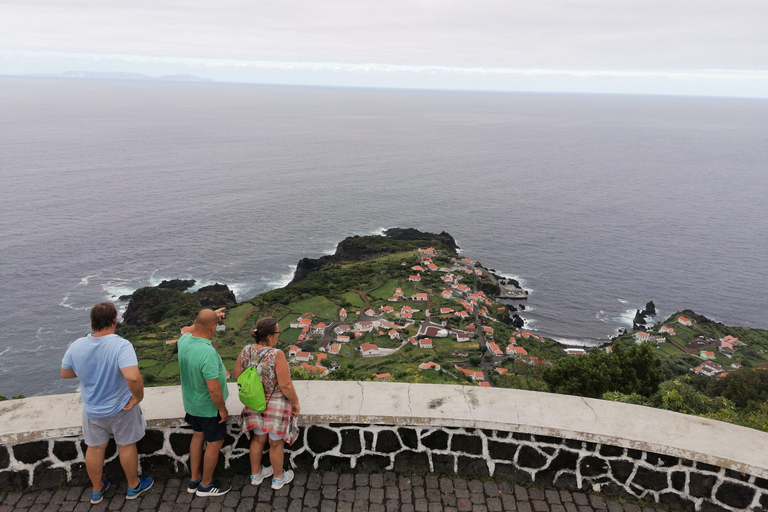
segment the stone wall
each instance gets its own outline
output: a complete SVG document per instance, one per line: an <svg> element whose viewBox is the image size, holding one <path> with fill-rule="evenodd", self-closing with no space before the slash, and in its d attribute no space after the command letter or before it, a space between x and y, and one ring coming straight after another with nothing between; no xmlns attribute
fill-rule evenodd
<svg viewBox="0 0 768 512"><path fill-rule="evenodd" d="M305 411L300 438L286 452L289 465L305 470L434 473L496 478L518 482L534 482L559 488L591 490L698 510L744 510L768 507L768 481L765 468L754 463L765 455L766 434L749 429L641 407L555 395L462 387L373 383L314 383L297 383ZM12 409L0 403L0 420L9 420L11 427L0 431L0 492L30 488L48 488L63 484L88 485L84 464L84 446L70 412L59 419L58 427L22 433L23 417L32 418L54 402L76 401L77 394L18 401ZM150 427L139 445L141 473L163 477L187 473L190 431L180 419L178 388L148 389L144 406ZM248 441L232 421L219 466L224 473L249 473ZM496 407L491 419L482 414L482 401L496 397L521 413L525 399L548 415L548 425L509 420L509 412ZM607 428L616 428L610 421L627 421L627 411L635 412L634 424L651 415L657 429L666 431L669 445L659 445L651 431L642 442L631 428L612 438L604 434ZM553 420L585 405L590 412L566 429ZM111 442L107 454L106 474L122 479L115 447ZM366 402L379 414L360 414ZM232 396L227 404L232 412L241 409ZM464 404L472 418L453 408ZM442 409L454 412L449 416L428 412ZM388 414L409 407L409 415ZM731 451L731 458L723 458L718 450ZM542 424L544 419L528 411L528 415ZM686 448L702 442L701 450ZM413 409L423 403L425 409L414 413ZM562 397L570 407L562 410ZM719 440L717 448L705 445ZM711 430L711 438L700 437ZM21 403L38 400L38 404Z"/></svg>

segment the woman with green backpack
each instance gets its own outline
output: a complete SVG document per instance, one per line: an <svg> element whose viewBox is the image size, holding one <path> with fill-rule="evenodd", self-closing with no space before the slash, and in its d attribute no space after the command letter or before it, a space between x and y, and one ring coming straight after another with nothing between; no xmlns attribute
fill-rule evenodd
<svg viewBox="0 0 768 512"><path fill-rule="evenodd" d="M265 478L272 476L272 489L279 489L294 479L292 470L283 471L284 453L284 442L292 444L298 436L298 427L296 417L300 411L299 400L291 379L288 365L284 352L275 348L280 332L278 322L273 317L266 317L259 320L251 333L255 343L244 347L239 356L232 373L233 377L238 380L241 401L246 405L241 414L242 429L250 439L251 485L260 485ZM267 442L269 443L269 457L272 467L262 467L261 463L263 452Z"/></svg>

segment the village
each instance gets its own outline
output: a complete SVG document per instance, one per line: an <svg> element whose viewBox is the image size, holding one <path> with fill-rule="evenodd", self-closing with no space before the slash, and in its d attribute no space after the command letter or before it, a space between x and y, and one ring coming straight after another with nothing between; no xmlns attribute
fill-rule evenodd
<svg viewBox="0 0 768 512"><path fill-rule="evenodd" d="M540 336L511 327L499 319L508 311L506 306L478 288L477 283L490 277L488 270L469 258L443 257L432 247L418 250L416 262L401 262L400 266L409 270L388 297L374 300L366 295L364 307L353 312L341 307L334 319L320 318L312 312L304 313L290 322L288 328L297 330L296 342L287 349L290 363L316 375L325 376L340 368L338 357L380 358L392 355L408 347L431 354L438 345L455 349L440 362L429 359L417 365L420 371L447 372L482 386L490 386L488 375L491 370L501 376L509 372L499 364L509 358L519 358L530 364L549 364L546 360L533 356L519 342L542 342ZM470 353L485 353L484 364L470 365ZM432 293L433 287L419 286L431 277L432 285L439 274L440 291ZM372 373L377 380L392 380L391 372ZM500 332L511 331L503 344L496 341ZM455 344L468 344L466 349L457 348ZM306 350L306 345L315 346L317 350ZM447 359L451 360L450 365L440 364ZM436 265L440 259L445 266Z"/></svg>

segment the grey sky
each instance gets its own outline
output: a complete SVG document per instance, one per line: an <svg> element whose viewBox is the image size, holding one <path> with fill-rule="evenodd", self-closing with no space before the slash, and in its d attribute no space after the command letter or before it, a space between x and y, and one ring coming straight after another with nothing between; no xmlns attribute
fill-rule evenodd
<svg viewBox="0 0 768 512"><path fill-rule="evenodd" d="M513 70L518 81L525 71L614 73L635 72L673 73L692 73L727 82L737 89L742 78L768 94L768 2L764 0L548 0L411 1L363 2L356 0L295 1L229 0L212 1L144 0L113 2L83 0L0 0L0 74L13 74L19 70L60 72L55 63L76 65L83 53L82 66L97 59L103 67L112 56L131 56L129 65L124 57L114 61L114 71L142 72L138 57L144 57L144 71L157 72L166 64L170 72L188 72L217 79L257 82L265 63L297 64L302 76L314 73L307 65L325 63L362 64L406 66L397 72L401 77L442 74L448 82L464 68L473 68L474 81L484 74L482 69ZM356 72L336 71L355 83L354 76L368 72L359 67ZM427 68L435 66L454 69L448 72ZM181 63L181 57L195 58L194 62ZM649 80L630 73L628 79ZM325 66L323 74L333 73L333 67Z"/></svg>

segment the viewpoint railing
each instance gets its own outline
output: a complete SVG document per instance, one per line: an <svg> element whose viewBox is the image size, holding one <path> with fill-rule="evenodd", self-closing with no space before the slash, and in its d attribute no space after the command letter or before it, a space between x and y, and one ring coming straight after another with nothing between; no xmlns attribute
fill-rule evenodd
<svg viewBox="0 0 768 512"><path fill-rule="evenodd" d="M466 386L365 382L296 381L302 407L300 439L286 452L292 466L303 469L455 474L537 483L571 490L580 489L698 509L741 510L768 507L768 433L710 420L634 405L555 394ZM86 484L79 393L0 402L0 493L24 489ZM179 386L148 388L142 406L148 422L148 433L139 445L141 471L161 477L187 473L190 432L186 425ZM249 473L248 442L233 421L223 451L225 472ZM121 472L113 445L108 452L106 474ZM229 410L235 416L241 409L234 384L230 384Z"/></svg>

